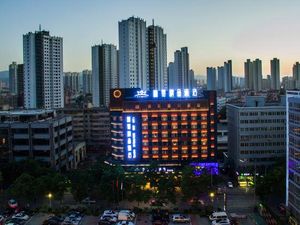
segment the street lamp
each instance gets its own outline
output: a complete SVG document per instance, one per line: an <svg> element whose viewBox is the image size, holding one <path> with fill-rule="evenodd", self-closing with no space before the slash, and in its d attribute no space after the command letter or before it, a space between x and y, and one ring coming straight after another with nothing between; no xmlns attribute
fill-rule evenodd
<svg viewBox="0 0 300 225"><path fill-rule="evenodd" d="M215 193L214 192L210 192L209 196L210 196L213 208L214 209L215 208L214 205L214 201Z"/></svg>
<svg viewBox="0 0 300 225"><path fill-rule="evenodd" d="M51 201L53 196L52 193L49 193L47 196L49 200L49 207L52 208L52 201Z"/></svg>

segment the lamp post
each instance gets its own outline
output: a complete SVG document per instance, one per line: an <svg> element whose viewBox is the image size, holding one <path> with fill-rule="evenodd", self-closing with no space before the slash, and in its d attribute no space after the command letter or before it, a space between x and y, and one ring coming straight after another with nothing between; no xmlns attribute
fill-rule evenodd
<svg viewBox="0 0 300 225"><path fill-rule="evenodd" d="M213 208L214 209L215 208L214 205L214 201L215 193L214 192L210 192L209 196L210 196Z"/></svg>
<svg viewBox="0 0 300 225"><path fill-rule="evenodd" d="M52 197L53 197L52 193L49 193L47 196L49 200L49 207L52 208Z"/></svg>

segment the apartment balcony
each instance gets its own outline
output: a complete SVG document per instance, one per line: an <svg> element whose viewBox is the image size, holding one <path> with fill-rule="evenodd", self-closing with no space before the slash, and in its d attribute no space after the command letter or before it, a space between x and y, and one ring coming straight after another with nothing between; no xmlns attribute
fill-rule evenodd
<svg viewBox="0 0 300 225"><path fill-rule="evenodd" d="M30 147L29 149L29 145L15 145L14 147L13 145L13 150L16 151L29 151Z"/></svg>
<svg viewBox="0 0 300 225"><path fill-rule="evenodd" d="M24 133L25 134L14 134L14 139L29 139L29 135Z"/></svg>

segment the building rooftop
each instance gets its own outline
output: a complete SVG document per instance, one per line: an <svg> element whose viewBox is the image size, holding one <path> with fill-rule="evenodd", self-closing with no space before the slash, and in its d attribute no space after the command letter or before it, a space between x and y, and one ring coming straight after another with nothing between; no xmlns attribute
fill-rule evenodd
<svg viewBox="0 0 300 225"><path fill-rule="evenodd" d="M30 109L28 110L20 110L4 111L0 111L0 115L3 116L20 116L25 115L23 116L40 115L45 114L52 113L55 111L51 109Z"/></svg>

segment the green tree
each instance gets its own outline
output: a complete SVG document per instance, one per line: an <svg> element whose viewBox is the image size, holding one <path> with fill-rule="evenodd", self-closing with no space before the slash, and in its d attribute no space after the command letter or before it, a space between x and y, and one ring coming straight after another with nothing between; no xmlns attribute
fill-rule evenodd
<svg viewBox="0 0 300 225"><path fill-rule="evenodd" d="M34 177L30 175L27 173L23 173L22 175L18 177L8 190L8 192L10 195L19 199L22 199L28 202L29 201L30 202L34 200L35 193L34 190L33 186L34 184Z"/></svg>
<svg viewBox="0 0 300 225"><path fill-rule="evenodd" d="M157 190L155 195L156 199L157 200L161 202L169 202L176 203L176 196L175 177L173 174L169 174L165 173L160 176L159 176L157 184Z"/></svg>
<svg viewBox="0 0 300 225"><path fill-rule="evenodd" d="M147 182L144 175L142 174L133 174L133 175L126 177L125 180L126 196L129 201L137 201L139 206L140 201L141 202L145 202L145 203L149 201L152 195L152 191L151 190L147 190L146 191L145 186Z"/></svg>
<svg viewBox="0 0 300 225"><path fill-rule="evenodd" d="M207 193L209 189L208 189L210 185L210 176L204 169L201 175L196 175L194 172L194 168L191 166L187 166L183 169L182 173L181 184L181 188L183 196L184 199L187 200L191 198L198 197L199 197L199 195L203 193Z"/></svg>

